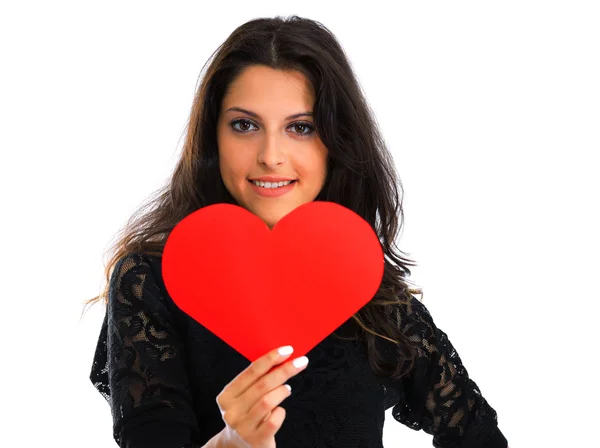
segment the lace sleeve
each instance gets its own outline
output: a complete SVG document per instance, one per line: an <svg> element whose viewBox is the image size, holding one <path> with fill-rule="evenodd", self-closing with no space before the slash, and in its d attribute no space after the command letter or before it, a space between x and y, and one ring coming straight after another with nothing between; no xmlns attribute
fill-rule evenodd
<svg viewBox="0 0 600 448"><path fill-rule="evenodd" d="M117 263L111 276L107 309L97 346L90 378L95 387L108 401L112 410L114 440L122 447L168 447L179 448L190 441L191 435L197 429L191 401L191 394L185 367L183 345L172 319L167 302L156 281L158 274L148 258L140 254L133 254L123 258Z"/></svg>
<svg viewBox="0 0 600 448"><path fill-rule="evenodd" d="M507 448L507 442L497 426L497 414L484 398L475 382L471 380L458 354L444 332L436 327L430 314L421 302L414 297L410 305L402 305L399 310L400 314L398 318L401 323L403 332L417 344L418 353L414 367L408 376L402 378L397 388L400 393L400 401L392 408L392 414L395 420L415 430L422 430L433 436L433 446L440 448Z"/></svg>

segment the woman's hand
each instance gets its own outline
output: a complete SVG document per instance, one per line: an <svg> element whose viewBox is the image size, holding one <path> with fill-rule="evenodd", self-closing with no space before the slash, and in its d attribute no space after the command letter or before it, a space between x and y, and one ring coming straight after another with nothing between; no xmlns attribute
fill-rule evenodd
<svg viewBox="0 0 600 448"><path fill-rule="evenodd" d="M276 448L275 435L283 423L286 414L284 409L278 406L284 399L291 395L291 390L289 386L284 384L288 379L303 370L308 363L308 359L304 356L274 368L289 358L293 350L288 346L270 352L258 359L244 370L225 387L216 399L226 426L216 437L219 448Z"/></svg>

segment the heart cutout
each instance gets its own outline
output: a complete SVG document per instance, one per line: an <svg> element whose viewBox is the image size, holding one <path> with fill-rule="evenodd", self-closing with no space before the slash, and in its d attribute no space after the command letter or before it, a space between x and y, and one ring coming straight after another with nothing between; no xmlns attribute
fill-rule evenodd
<svg viewBox="0 0 600 448"><path fill-rule="evenodd" d="M262 220L242 207L229 204L217 204L202 208L185 217L171 232L163 249L162 274L168 293L179 308L252 362L269 351L284 345L293 345L295 357L304 355L349 319L374 297L383 278L384 258L380 242L370 225L356 213L335 203L316 201L299 206L279 221L271 231Z"/></svg>

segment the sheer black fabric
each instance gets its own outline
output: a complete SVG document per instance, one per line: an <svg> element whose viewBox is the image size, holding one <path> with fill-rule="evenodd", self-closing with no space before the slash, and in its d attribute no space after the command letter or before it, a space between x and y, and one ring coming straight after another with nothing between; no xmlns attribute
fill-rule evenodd
<svg viewBox="0 0 600 448"><path fill-rule="evenodd" d="M433 446L442 448L451 447L470 447L507 446L506 441L499 431L496 412L486 401L476 383L471 379L458 354L444 332L436 327L430 313L420 301L414 299L409 305L400 307L397 318L401 325L404 333L410 335L411 340L418 342L419 347L417 360L409 375L399 381L396 388L400 394L400 399L392 410L393 417L399 422L415 430L421 430L433 436Z"/></svg>
<svg viewBox="0 0 600 448"><path fill-rule="evenodd" d="M96 388L107 400L112 411L114 440L123 448L180 448L184 446L201 446L225 427L215 398L229 382L251 363L205 328L179 310L167 293L161 275L161 258L135 254L123 258L116 265L110 281L109 301L94 357L90 379ZM497 425L497 416L469 376L446 334L437 328L424 305L414 298L411 304L398 308L396 318L403 331L419 345L419 355L411 374L398 381L375 376L368 363L366 349L361 341L345 340L330 335L307 354L310 361L307 369L288 381L293 394L281 404L286 410L286 418L276 437L277 446L286 448L303 447L381 448L385 409L391 408L394 419L410 428L423 431L433 436L433 447L475 447L504 448L508 445ZM357 330L354 320L350 319L333 333L346 338Z"/></svg>

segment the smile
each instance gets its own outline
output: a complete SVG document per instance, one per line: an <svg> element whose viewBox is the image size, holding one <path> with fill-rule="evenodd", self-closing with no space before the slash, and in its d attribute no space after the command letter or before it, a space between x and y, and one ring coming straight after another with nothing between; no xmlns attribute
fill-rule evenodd
<svg viewBox="0 0 600 448"><path fill-rule="evenodd" d="M253 191L259 196L265 198L278 198L286 195L292 192L296 188L297 180L289 180L277 182L268 182L253 180L249 180L250 186Z"/></svg>
<svg viewBox="0 0 600 448"><path fill-rule="evenodd" d="M287 186L288 185L295 181L290 180L290 181L273 182L269 182L257 181L253 180L249 182L251 182L255 185L259 187L266 188L273 188L273 189Z"/></svg>

